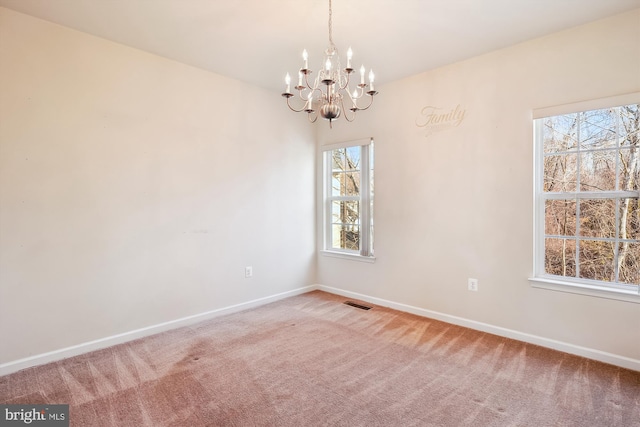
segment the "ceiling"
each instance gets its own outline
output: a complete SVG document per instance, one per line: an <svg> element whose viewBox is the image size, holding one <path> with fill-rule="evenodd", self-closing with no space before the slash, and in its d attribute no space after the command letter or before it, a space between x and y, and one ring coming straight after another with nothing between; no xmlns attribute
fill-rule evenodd
<svg viewBox="0 0 640 427"><path fill-rule="evenodd" d="M284 76L288 71L294 77L302 64L301 54L303 47L309 51L309 68L316 70L321 66L322 56L328 44L328 0L0 0L2 6L97 36L279 92L284 89ZM534 38L640 7L640 0L333 0L333 39L343 58L350 46L354 53L353 65L358 68L361 64L374 69L378 85Z"/></svg>

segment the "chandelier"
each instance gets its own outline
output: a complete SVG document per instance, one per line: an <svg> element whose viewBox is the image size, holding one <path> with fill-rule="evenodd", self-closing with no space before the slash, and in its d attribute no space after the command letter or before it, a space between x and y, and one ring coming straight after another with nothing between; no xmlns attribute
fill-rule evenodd
<svg viewBox="0 0 640 427"><path fill-rule="evenodd" d="M325 52L323 67L314 80L310 82L310 75L312 71L308 66L308 54L305 48L302 53L303 61L303 66L298 73L298 84L293 88L298 92L301 108L296 108L291 105L290 99L295 96L291 91L291 78L288 72L285 78L286 89L282 96L286 98L288 107L295 112L306 112L310 122L314 123L319 116L329 121L330 127L332 127L332 121L338 119L344 110L344 118L351 123L355 118L355 113L360 110L366 110L372 105L374 96L379 92L374 90L374 74L371 69L368 74L369 84L365 83L365 66L360 66L360 83L356 85L352 92L349 85L351 76L354 71L351 64L353 53L350 47L347 52L347 66L342 70L338 51L332 39L332 4L329 0L329 17L328 21L329 37L329 45ZM362 107L357 104L366 95L368 95L368 101L366 106ZM345 108L345 102L348 106L349 114Z"/></svg>

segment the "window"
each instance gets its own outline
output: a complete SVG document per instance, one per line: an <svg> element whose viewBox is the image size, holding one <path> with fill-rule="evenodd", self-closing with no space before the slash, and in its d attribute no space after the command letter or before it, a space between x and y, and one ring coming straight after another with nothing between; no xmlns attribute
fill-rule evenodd
<svg viewBox="0 0 640 427"><path fill-rule="evenodd" d="M373 177L374 157L373 140L366 140L328 146L324 147L323 166L324 196L324 250L336 253L372 258L373 254Z"/></svg>
<svg viewBox="0 0 640 427"><path fill-rule="evenodd" d="M639 294L640 274L640 104L632 103L613 107L541 117L535 120L536 178L536 220L535 279L549 279L561 284L629 294Z"/></svg>

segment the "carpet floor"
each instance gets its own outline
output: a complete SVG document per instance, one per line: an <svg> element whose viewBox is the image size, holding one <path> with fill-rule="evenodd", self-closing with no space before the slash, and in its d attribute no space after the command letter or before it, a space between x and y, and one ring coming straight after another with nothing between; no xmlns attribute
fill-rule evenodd
<svg viewBox="0 0 640 427"><path fill-rule="evenodd" d="M0 378L0 403L69 404L71 426L454 426L565 426L640 427L640 373L541 347L381 307L364 310L343 304L346 298L316 291L255 308L64 360L24 370Z"/></svg>

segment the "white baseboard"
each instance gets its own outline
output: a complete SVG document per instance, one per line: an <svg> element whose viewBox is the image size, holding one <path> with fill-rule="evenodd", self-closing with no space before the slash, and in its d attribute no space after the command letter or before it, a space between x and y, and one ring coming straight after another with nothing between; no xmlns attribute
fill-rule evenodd
<svg viewBox="0 0 640 427"><path fill-rule="evenodd" d="M289 297L309 292L319 287L312 285L293 290L249 301L235 305L214 310L131 331L116 335L95 340L65 348L5 363L0 365L0 377L23 369L56 361L112 346L177 328L194 324L202 321L256 307L280 300Z"/></svg>
<svg viewBox="0 0 640 427"><path fill-rule="evenodd" d="M467 319L438 312L395 302L318 284L317 289L330 293L352 298L424 317L426 317L488 333L529 343L553 349L633 370L640 371L640 360L639 360L559 341L517 331Z"/></svg>
<svg viewBox="0 0 640 427"><path fill-rule="evenodd" d="M430 318L465 327L561 351L633 370L640 371L640 360L633 359L589 348L579 346L471 320L438 312L349 291L322 285L312 285L301 288L194 315L108 337L6 363L0 365L0 377L27 368L64 359L159 333L173 329L194 324L202 321L256 307L280 300L289 297L309 292L317 289L330 293L356 299L378 305L421 316Z"/></svg>

